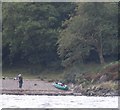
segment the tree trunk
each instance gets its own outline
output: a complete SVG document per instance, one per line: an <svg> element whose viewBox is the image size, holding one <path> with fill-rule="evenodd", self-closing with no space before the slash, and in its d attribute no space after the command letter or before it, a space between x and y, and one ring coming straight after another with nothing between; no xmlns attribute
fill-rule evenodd
<svg viewBox="0 0 120 110"><path fill-rule="evenodd" d="M103 46L102 37L100 33L100 40L97 47L98 52L101 65L102 64L104 64L105 63L103 55Z"/></svg>
<svg viewBox="0 0 120 110"><path fill-rule="evenodd" d="M104 58L101 52L99 55L101 65L102 64L104 64L105 63Z"/></svg>
<svg viewBox="0 0 120 110"><path fill-rule="evenodd" d="M103 55L102 49L99 49L98 52L101 65L102 64L104 64L105 63Z"/></svg>

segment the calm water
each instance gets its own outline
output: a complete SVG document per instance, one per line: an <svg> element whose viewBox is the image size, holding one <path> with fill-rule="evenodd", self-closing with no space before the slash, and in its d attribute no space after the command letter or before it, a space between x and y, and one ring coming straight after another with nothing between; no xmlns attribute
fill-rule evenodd
<svg viewBox="0 0 120 110"><path fill-rule="evenodd" d="M118 99L117 95L116 97L93 97L89 96L91 97L83 96L47 96L43 95L45 96L29 95L0 95L1 99L0 97L0 103L2 108L118 108Z"/></svg>

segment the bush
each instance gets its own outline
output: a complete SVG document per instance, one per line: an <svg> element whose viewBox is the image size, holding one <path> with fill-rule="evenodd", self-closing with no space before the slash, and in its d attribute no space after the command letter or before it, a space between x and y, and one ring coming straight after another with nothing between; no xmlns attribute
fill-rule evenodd
<svg viewBox="0 0 120 110"><path fill-rule="evenodd" d="M67 73L69 74L65 74L64 78L64 82L67 83L76 83L76 74L72 73Z"/></svg>

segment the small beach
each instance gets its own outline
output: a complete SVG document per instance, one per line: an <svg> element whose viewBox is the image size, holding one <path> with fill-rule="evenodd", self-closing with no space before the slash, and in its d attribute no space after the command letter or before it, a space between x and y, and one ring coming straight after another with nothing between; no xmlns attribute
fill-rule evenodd
<svg viewBox="0 0 120 110"><path fill-rule="evenodd" d="M71 91L66 91L55 88L52 84L52 82L43 81L36 79L30 79L32 80L28 79L30 80L26 79L24 80L22 89L21 90L18 86L18 80L10 79L4 79L6 80L2 80L2 94L11 94L15 95L13 94L20 95L25 95L23 94L29 95L27 94L32 95L60 95L58 94L63 95L69 95L73 92Z"/></svg>

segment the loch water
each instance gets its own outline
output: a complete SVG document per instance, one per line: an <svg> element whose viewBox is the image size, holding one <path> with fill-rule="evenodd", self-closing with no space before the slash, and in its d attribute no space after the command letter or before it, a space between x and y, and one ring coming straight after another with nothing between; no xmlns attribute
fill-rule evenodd
<svg viewBox="0 0 120 110"><path fill-rule="evenodd" d="M117 96L103 97L86 96L55 96L39 95L0 95L1 98L0 99L1 107L4 108L118 108L118 98Z"/></svg>

